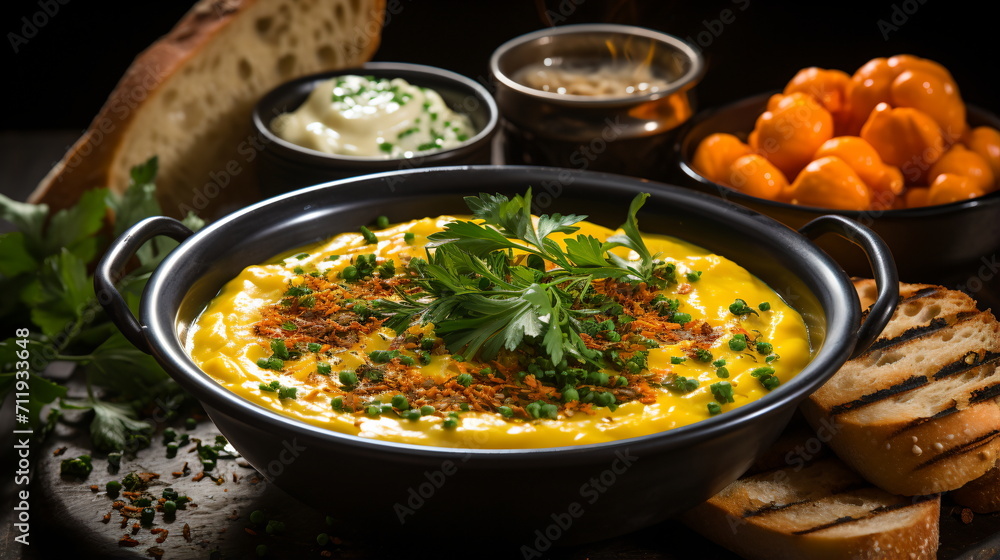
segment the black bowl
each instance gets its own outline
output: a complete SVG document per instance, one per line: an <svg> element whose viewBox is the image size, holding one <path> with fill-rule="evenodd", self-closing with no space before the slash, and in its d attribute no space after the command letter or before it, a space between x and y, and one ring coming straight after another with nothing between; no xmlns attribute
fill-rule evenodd
<svg viewBox="0 0 1000 560"><path fill-rule="evenodd" d="M751 196L702 177L692 166L694 153L702 139L715 132L730 133L744 139L754 127L757 118L764 110L772 92L748 98L726 106L700 113L684 127L675 146L675 155L679 169L676 179L677 183L735 202L772 217L793 228L798 228L821 215L841 215L869 227L885 240L892 250L900 275L905 281L952 284L968 282L987 259L1000 253L1000 191L995 191L985 196L956 203L914 209L875 211L835 210L789 204ZM820 247L830 253L851 275L866 276L869 269L866 257L856 246L842 239L830 238L819 241ZM986 125L1000 129L1000 118L981 109L968 107L968 119L971 126ZM974 285L972 291L980 291Z"/></svg>
<svg viewBox="0 0 1000 560"><path fill-rule="evenodd" d="M361 67L333 71L302 77L280 85L265 95L253 109L252 125L265 147L261 152L259 171L261 193L271 196L299 188L339 179L378 172L444 165L490 164L492 154L492 139L496 132L499 115L496 103L488 91L480 84L459 74L438 68L416 64L379 62L365 64ZM275 135L270 127L271 120L279 114L297 109L320 82L348 74L372 76L385 79L402 78L411 84L436 90L451 110L469 116L476 133L463 143L452 148L418 154L410 158L380 159L329 154L296 145Z"/></svg>
<svg viewBox="0 0 1000 560"><path fill-rule="evenodd" d="M472 167L420 169L372 175L299 190L243 209L192 235L174 219L152 218L134 226L117 241L99 265L96 282L99 299L132 343L151 353L180 384L202 402L215 424L243 456L277 486L310 504L389 533L415 529L421 536L447 539L488 529L491 539L533 547L594 541L649 526L705 500L742 474L783 429L799 402L828 379L851 355L866 348L884 326L895 307L898 293L892 260L883 244L863 228L845 221L853 235L870 249L881 290L878 304L860 328L859 298L840 266L805 237L766 216L694 191L614 175L539 167ZM653 192L639 216L642 231L679 236L737 261L771 286L802 314L810 330L815 357L800 374L762 399L695 424L660 433L612 442L571 447L517 450L444 448L385 442L333 432L286 417L233 394L199 369L184 350L185 331L210 299L244 267L270 259L277 253L368 224L381 214L394 221L466 211L462 196L482 192L521 193L531 184L537 212L586 213L595 222L616 228L623 220L630 201L639 192ZM148 283L137 322L111 283L141 243L159 234L185 240L163 262ZM841 219L821 219L805 230L813 236L844 227Z"/></svg>

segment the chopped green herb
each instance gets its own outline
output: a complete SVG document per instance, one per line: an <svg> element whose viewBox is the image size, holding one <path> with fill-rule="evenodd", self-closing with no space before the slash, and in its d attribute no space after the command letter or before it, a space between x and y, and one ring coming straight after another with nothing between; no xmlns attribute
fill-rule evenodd
<svg viewBox="0 0 1000 560"><path fill-rule="evenodd" d="M756 342L756 349L758 353L766 355L773 353L773 344L766 342Z"/></svg>
<svg viewBox="0 0 1000 560"><path fill-rule="evenodd" d="M411 232L405 232L404 235L404 242L408 244L413 244L415 238L415 234Z"/></svg>
<svg viewBox="0 0 1000 560"><path fill-rule="evenodd" d="M759 310L762 311L768 311L772 308L769 302L763 302L758 305Z"/></svg>
<svg viewBox="0 0 1000 560"><path fill-rule="evenodd" d="M379 215L376 220L376 226L380 229L384 229L389 227L390 223L388 217L384 215Z"/></svg>
<svg viewBox="0 0 1000 560"><path fill-rule="evenodd" d="M721 403L735 403L732 385L726 381L721 381L710 385L710 388L717 401Z"/></svg>
<svg viewBox="0 0 1000 560"><path fill-rule="evenodd" d="M317 373L323 375L330 375L332 372L332 367L330 363L324 362L317 362Z"/></svg>
<svg viewBox="0 0 1000 560"><path fill-rule="evenodd" d="M734 303L729 306L730 312L735 315L745 315L750 313L757 314L756 310L750 307L745 300L737 298Z"/></svg>
<svg viewBox="0 0 1000 560"><path fill-rule="evenodd" d="M339 380L342 385L346 387L352 387L358 383L358 378L356 373L352 370L343 370L339 372Z"/></svg>
<svg viewBox="0 0 1000 560"><path fill-rule="evenodd" d="M721 406L718 402L712 401L707 404L708 413L712 416L716 415L722 412Z"/></svg>
<svg viewBox="0 0 1000 560"><path fill-rule="evenodd" d="M671 364L680 364L684 363L687 359L688 358L677 356L673 356L669 359L671 360Z"/></svg>
<svg viewBox="0 0 1000 560"><path fill-rule="evenodd" d="M736 352L740 352L746 349L747 343L746 335L742 334L735 334L728 344L731 350Z"/></svg>
<svg viewBox="0 0 1000 560"><path fill-rule="evenodd" d="M370 231L367 227L361 225L360 231L366 243L371 244L377 244L379 240L375 234Z"/></svg>

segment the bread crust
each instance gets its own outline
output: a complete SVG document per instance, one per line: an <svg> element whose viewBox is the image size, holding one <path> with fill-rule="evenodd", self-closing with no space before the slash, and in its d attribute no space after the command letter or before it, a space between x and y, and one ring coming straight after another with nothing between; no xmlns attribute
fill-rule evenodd
<svg viewBox="0 0 1000 560"><path fill-rule="evenodd" d="M116 165L141 111L163 92L162 87L242 13L267 0L199 0L169 32L137 56L113 90L97 115L83 134L42 180L27 200L33 203L44 203L56 210L74 205L84 191L92 188L106 187L121 193L128 185L128 176L117 176ZM380 31L384 16L385 0L368 0L371 7L367 15ZM376 33L367 38L358 57L362 61L369 60L379 45L380 35ZM170 198L172 193L159 193L166 214L179 215L176 204ZM229 189L228 195L238 197L244 204L256 198L256 192L247 193ZM215 205L225 205L227 201L223 197Z"/></svg>
<svg viewBox="0 0 1000 560"><path fill-rule="evenodd" d="M982 476L970 482L961 488L951 493L952 498L959 504L968 507L977 513L991 513L1000 512L1000 460L996 465Z"/></svg>

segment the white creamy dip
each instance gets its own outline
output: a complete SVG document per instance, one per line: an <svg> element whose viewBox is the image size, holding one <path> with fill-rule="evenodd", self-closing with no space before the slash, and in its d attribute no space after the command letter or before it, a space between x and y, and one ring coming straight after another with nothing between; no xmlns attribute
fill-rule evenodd
<svg viewBox="0 0 1000 560"><path fill-rule="evenodd" d="M475 131L468 116L451 111L436 91L413 85L402 79L379 79L369 76L345 75L321 83L297 110L277 116L271 123L272 131L282 139L304 147L329 154L386 159L411 157L417 153L455 147L474 135Z"/></svg>

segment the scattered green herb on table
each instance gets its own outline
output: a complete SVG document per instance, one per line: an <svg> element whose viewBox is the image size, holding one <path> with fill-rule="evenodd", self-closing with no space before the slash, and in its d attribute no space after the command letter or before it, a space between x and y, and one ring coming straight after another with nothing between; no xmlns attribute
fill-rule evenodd
<svg viewBox="0 0 1000 560"><path fill-rule="evenodd" d="M42 376L45 366L54 361L72 361L85 368L87 397L62 401L62 408L93 410L90 430L95 448L104 451L127 450L148 446L151 426L138 418L155 406L169 411L176 409L185 395L152 358L130 344L104 313L94 292L91 270L109 241L143 218L162 214L155 197L156 157L132 169L128 189L120 195L103 188L86 191L74 206L52 213L46 205L20 203L0 194L0 218L12 223L17 231L0 235L0 291L6 295L0 301L0 333L12 335L20 329L28 330L30 401L28 405L29 425L42 436L58 417L61 408L55 408L44 424L40 416L41 407L66 397L66 388ZM136 252L137 266L122 278L118 287L130 308L136 314L144 286L160 261L178 244L174 240L160 237L148 242ZM18 366L18 339L9 338L0 342L0 396L4 396L16 387ZM198 229L203 222L191 214L183 220L190 229ZM107 215L114 215L113 227L106 227Z"/></svg>

